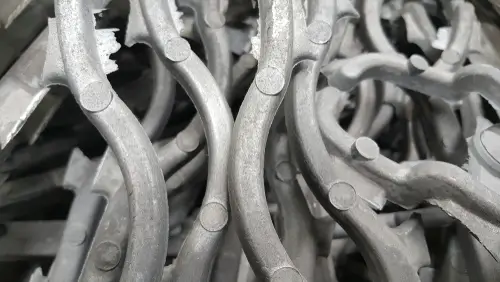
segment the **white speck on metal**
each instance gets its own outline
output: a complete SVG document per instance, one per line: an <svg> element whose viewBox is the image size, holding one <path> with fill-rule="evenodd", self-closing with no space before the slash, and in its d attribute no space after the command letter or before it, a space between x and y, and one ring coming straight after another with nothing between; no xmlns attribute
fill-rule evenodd
<svg viewBox="0 0 500 282"><path fill-rule="evenodd" d="M115 61L110 59L109 56L119 50L121 46L116 40L115 33L118 29L101 29L95 31L97 45L99 56L104 72L108 74L117 70L118 70L118 66Z"/></svg>
<svg viewBox="0 0 500 282"><path fill-rule="evenodd" d="M182 20L183 13L179 11L177 6L175 2L175 0L168 0L167 2L173 19L174 25L178 33L181 33L184 27L184 24Z"/></svg>
<svg viewBox="0 0 500 282"><path fill-rule="evenodd" d="M257 32L255 35L250 38L251 46L250 54L257 60L259 60L260 54L261 34L261 21L260 17L258 18L257 19Z"/></svg>

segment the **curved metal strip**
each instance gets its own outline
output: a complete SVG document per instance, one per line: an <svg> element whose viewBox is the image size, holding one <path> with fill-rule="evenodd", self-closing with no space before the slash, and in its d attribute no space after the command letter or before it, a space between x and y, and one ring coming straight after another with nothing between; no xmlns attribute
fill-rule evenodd
<svg viewBox="0 0 500 282"><path fill-rule="evenodd" d="M162 267L166 257L168 225L168 209L164 183L161 171L158 165L156 155L150 142L139 123L130 111L116 95L107 80L99 63L99 59L96 53L96 45L91 8L80 0L61 0L56 3L56 17L62 57L70 88L87 116L109 143L113 149L122 170L129 195L131 226L127 253L121 281L157 281L161 279Z"/></svg>

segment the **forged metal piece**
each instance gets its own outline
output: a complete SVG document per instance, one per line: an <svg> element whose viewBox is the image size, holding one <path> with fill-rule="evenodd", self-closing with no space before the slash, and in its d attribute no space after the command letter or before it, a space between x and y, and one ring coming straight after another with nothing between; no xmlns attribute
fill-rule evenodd
<svg viewBox="0 0 500 282"><path fill-rule="evenodd" d="M360 0L356 2L361 16L360 19L360 30L359 35L367 49L374 52L387 53L399 53L386 35L383 29L380 18L382 11L383 0L376 0L372 1L368 0ZM395 108L396 114L400 114L406 106L405 95L400 89L388 83L376 83L377 90L381 92L384 99L382 106L385 104L390 104ZM387 109L382 111L379 111L374 120L377 120L375 130L368 136L373 137L378 136L380 130L389 124L391 115Z"/></svg>
<svg viewBox="0 0 500 282"><path fill-rule="evenodd" d="M427 146L436 160L448 162L460 166L464 164L466 156L465 141L462 137L461 126L452 109L447 103L439 99L430 99L411 91L407 91L415 104L416 123L413 124L414 127L419 122L422 133L426 136L425 141ZM454 11L452 20L451 35L448 42L439 59L434 65L436 68L451 71L456 71L464 62L468 53L469 44L475 22L474 7L469 3L464 2L456 5ZM425 29L428 24L420 22L421 29ZM468 115L465 119L471 119Z"/></svg>
<svg viewBox="0 0 500 282"><path fill-rule="evenodd" d="M237 230L244 250L257 277L266 281L301 281L305 279L296 268L279 239L274 229L268 212L263 189L263 159L265 145L272 122L284 97L293 64L304 59L313 59L318 66L322 63L327 51L337 13L336 9L337 1L308 1L307 20L301 1L277 0L279 1L259 1L261 27L260 34L260 50L252 50L259 58L259 65L255 79L249 89L238 114L233 134L229 172L229 186L234 219L238 226Z"/></svg>
<svg viewBox="0 0 500 282"><path fill-rule="evenodd" d="M439 99L430 99L418 93L414 93L411 91L408 92L415 104L414 116L415 122L411 126L415 127L418 122L421 129L422 138L425 147L429 149L431 155L437 160L461 166L465 163L467 154L466 143L462 133L460 124L449 104Z"/></svg>
<svg viewBox="0 0 500 282"><path fill-rule="evenodd" d="M404 19L407 31L407 39L409 43L414 43L422 50L426 57L432 60L436 59L439 55L439 50L433 49L432 43L437 37L435 28L431 21L431 20L425 9L424 4L420 2L413 1L404 4L403 8L402 17Z"/></svg>
<svg viewBox="0 0 500 282"><path fill-rule="evenodd" d="M46 27L38 36L27 48L27 49L7 72L5 76L0 79L0 106L2 114L0 118L0 150L4 150L19 132L29 117L36 109L39 104L43 101L47 94L51 95L52 90L42 86L42 72L46 58L48 30ZM56 101L51 108L45 109L42 115L49 119L52 112L58 103ZM110 0L92 0L96 7L104 7ZM31 16L28 22L33 23L33 17ZM24 49L24 46L18 46L17 49ZM46 23L45 17L43 22ZM25 0L22 2L29 2Z"/></svg>
<svg viewBox="0 0 500 282"><path fill-rule="evenodd" d="M480 95L476 93L472 93L462 101L462 105L460 109L460 114L462 122L463 134L466 139L472 136L476 130L477 126L477 121L476 123L478 117L484 117L483 104Z"/></svg>
<svg viewBox="0 0 500 282"><path fill-rule="evenodd" d="M314 273L317 253L315 236L313 226L313 219L310 213L305 199L295 178L296 170L291 161L288 155L288 141L285 135L279 132L278 129L283 118L276 117L274 121L275 125L271 129L267 149L267 163L269 164L265 169L266 177L277 198L281 216L278 224L278 232L284 247L294 264L307 281L315 281Z"/></svg>
<svg viewBox="0 0 500 282"><path fill-rule="evenodd" d="M349 126L347 131L352 135L358 137L364 136L368 134L372 125L372 122L375 117L377 113L377 107L381 99L377 95L375 84L371 81L367 80L362 82L357 89L356 98L356 107L354 115L352 120Z"/></svg>
<svg viewBox="0 0 500 282"><path fill-rule="evenodd" d="M330 84L343 91L352 90L361 80L370 79L388 81L430 96L450 101L459 101L472 92L478 92L491 103L493 107L500 108L500 100L494 92L495 88L500 86L500 70L488 65L469 65L461 68L455 72L444 71L436 67L429 66L426 60L416 54L408 59L397 55L371 53L373 54L364 54L351 59L346 59L340 63L332 63L323 68L322 73L327 76ZM470 83L473 79L482 83Z"/></svg>
<svg viewBox="0 0 500 282"><path fill-rule="evenodd" d="M409 168L401 166L380 155L377 159L367 162L361 162L349 161L350 165L362 171L364 175L382 185L385 189L390 200L402 206L407 207L414 205L423 200L440 207L453 217L458 219L471 230L495 257L499 258L495 247L497 243L494 235L499 227L497 222L498 212L494 203L498 201L498 195L473 179L466 173L454 166L433 161L421 162ZM323 133L328 140L334 144L334 154L342 156L349 156L350 149L355 140L343 131L336 121L328 118L327 108L324 113L318 115ZM431 94L440 92L434 92L434 86L440 87L444 85L441 81L430 87L430 83L423 86L414 84L417 79L413 79L411 83L405 83L407 87ZM471 65L461 69L448 78L463 77L460 72L472 74L474 69L488 67ZM388 71L392 62L388 59L392 55L375 55L385 57L384 70L371 74L384 76L381 72ZM399 76L396 71L386 76L404 84L405 76L412 72L406 70L408 74ZM435 73L441 75L446 73L437 70L428 72L435 69L431 67L422 73L421 77ZM354 72L348 72L349 78L344 83L355 77L361 78L356 73L359 69ZM376 58L364 66L376 65ZM406 61L399 57L392 56L395 61ZM351 61L349 65L357 69L356 63ZM456 89L466 90L462 82L458 84L462 86ZM487 75L494 79L492 73L488 71ZM408 67L400 65L399 71ZM330 76L330 82L339 81L337 77L332 81ZM470 196L462 197L470 192ZM492 97L491 93L486 97ZM484 88L495 86L489 85ZM462 192L456 194L457 190ZM482 87L476 84L476 87ZM366 55L357 57L361 58Z"/></svg>
<svg viewBox="0 0 500 282"><path fill-rule="evenodd" d="M224 95L226 95L231 85L231 55L229 49L229 41L227 38L225 23L225 11L227 10L228 0L213 0L209 1L195 0L185 0L179 2L180 7L186 6L190 8L194 11L197 31L201 36L207 59L208 67Z"/></svg>
<svg viewBox="0 0 500 282"><path fill-rule="evenodd" d="M361 28L362 32L360 33L363 37L363 42L367 44L370 50L385 53L396 53L395 49L385 34L380 22L381 8L384 1L382 0L358 0L357 2L359 11L361 16Z"/></svg>
<svg viewBox="0 0 500 282"><path fill-rule="evenodd" d="M51 281L75 281L79 274L80 269L84 262L89 247L91 243L92 236L99 222L100 214L105 204L104 199L98 195L93 194L88 185L88 179L95 170L95 166L78 150L75 150L70 158L68 166L63 179L63 185L72 190L76 193L67 220L68 224L65 226L59 249L50 270L48 277Z"/></svg>
<svg viewBox="0 0 500 282"><path fill-rule="evenodd" d="M340 173L336 173L331 161L331 157L322 142L317 141L323 139L316 123L314 96L316 84L312 84L303 88L303 81L315 81L306 77L297 78L298 73L295 77L296 83L292 86L293 92L286 101L287 129L296 139L292 139L293 148L297 153L300 167L309 186L323 206L348 233L360 249L376 281L418 281L417 269L412 266L408 260L406 247L399 237L383 224L376 224L377 220L374 213L364 200L358 197L355 188L347 182L343 181ZM325 92L319 92L321 96L335 98L331 95L324 95ZM302 76L308 76L308 72L304 72ZM331 101L324 105L334 105Z"/></svg>
<svg viewBox="0 0 500 282"><path fill-rule="evenodd" d="M188 42L179 37L174 25L169 7L155 0L133 0L131 6L126 41L128 45L138 42L144 42L150 44L157 54L187 92L198 110L206 130L210 156L207 189L200 213L182 247L172 272L172 280L179 281L199 281L208 276L228 220L228 216L226 176L232 120L229 108L214 79L200 60L191 50ZM195 118L194 123L199 119Z"/></svg>
<svg viewBox="0 0 500 282"><path fill-rule="evenodd" d="M272 225L265 198L263 186L264 179L262 163L263 153L267 137L274 115L278 109L291 69L293 57L292 45L293 41L292 30L295 30L292 1L287 0L259 1L261 46L257 74L244 100L235 123L231 148L228 181L233 217L243 249L258 277L267 281L299 281L303 279L291 262ZM249 130L254 131L251 135L243 137ZM265 111L257 111L252 107L257 106Z"/></svg>
<svg viewBox="0 0 500 282"><path fill-rule="evenodd" d="M104 11L107 0L54 0L55 19L49 19L47 31L39 21L51 12L43 8L30 25L25 22L35 2L19 13L29 0L17 3L19 10L0 10L0 50L8 46L0 61L0 67L24 52L0 80L0 277L7 281L158 281L273 282L282 281L487 282L499 280L500 266L500 152L497 148L500 140L500 70L496 21L477 12L473 1L395 0L235 0L116 0ZM64 99L70 91L77 102ZM18 40L7 41L19 31Z"/></svg>
<svg viewBox="0 0 500 282"><path fill-rule="evenodd" d="M100 161L98 169L93 177L91 189L108 197L109 203L97 229L87 259L79 276L82 281L92 280L93 281L101 281L116 280L121 274L122 267L119 263L126 250L126 243L128 239L128 228L130 221L127 215L129 208L127 200L126 190L123 185L124 180L112 151L108 148L105 152ZM173 108L175 89L175 82L155 53L151 52L150 56L154 75L154 86L149 108L142 121L142 125L149 138L154 139L161 131L167 122ZM111 263L113 267L98 267L100 258L103 256L99 253L106 253L106 250L112 250L115 255L113 258L115 262Z"/></svg>
<svg viewBox="0 0 500 282"><path fill-rule="evenodd" d="M51 30L60 34L54 33L47 57L59 58L59 61L51 61L51 66L45 64L46 76L53 83L68 83L77 101L88 117L105 137L113 149L122 170L129 195L131 225L128 246L121 281L159 281L167 249L168 215L165 188L156 156L150 142L139 123L113 91L103 72L103 66L99 64L99 56L96 51L96 33L90 7L78 0L56 1L56 16L57 26L53 22ZM59 43L57 47L57 36Z"/></svg>

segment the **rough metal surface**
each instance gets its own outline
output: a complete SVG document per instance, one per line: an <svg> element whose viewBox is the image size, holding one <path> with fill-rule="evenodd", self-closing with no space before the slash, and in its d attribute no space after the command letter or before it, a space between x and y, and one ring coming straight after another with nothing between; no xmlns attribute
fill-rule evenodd
<svg viewBox="0 0 500 282"><path fill-rule="evenodd" d="M380 0L113 0L32 0L1 3L0 22L0 68L0 276L3 281L136 281L293 282L297 281L488 282L500 280L500 95L498 27L494 1Z"/></svg>

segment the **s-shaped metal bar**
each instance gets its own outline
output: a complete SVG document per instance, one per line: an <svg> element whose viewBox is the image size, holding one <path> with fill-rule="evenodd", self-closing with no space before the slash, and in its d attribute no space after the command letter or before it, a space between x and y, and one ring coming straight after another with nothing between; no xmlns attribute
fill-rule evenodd
<svg viewBox="0 0 500 282"><path fill-rule="evenodd" d="M183 245L176 261L172 276L173 281L200 281L208 277L213 259L216 254L228 220L227 193L227 180L226 176L231 130L233 124L230 109L218 87L215 80L200 59L194 54L186 40L180 37L174 25L170 10L163 1L155 0L130 0L131 8L127 33L127 44L131 45L137 42L141 42L149 44L163 61L166 66L187 92L199 112L204 125L210 153L207 189L199 215Z"/></svg>
<svg viewBox="0 0 500 282"><path fill-rule="evenodd" d="M122 258L126 253L126 244L129 238L128 229L129 225L127 192L123 184L123 178L121 173L118 169L116 161L109 147L101 158L100 163L91 183L94 196L98 197L97 193L103 193L108 199L108 204L103 214L88 253L85 263L79 276L80 281L109 281L116 280L122 273ZM154 85L149 107L141 123L148 137L153 140L160 134L168 120L172 110L175 99L175 81L156 54L151 51L150 56ZM105 253L117 254L113 261L106 263L102 258Z"/></svg>
<svg viewBox="0 0 500 282"><path fill-rule="evenodd" d="M131 221L130 236L121 281L159 281L166 255L168 227L168 209L164 182L157 158L150 141L138 121L113 90L104 73L97 50L96 35L91 5L86 4L81 0L59 0L56 4L56 18L59 49L55 48L48 57L59 60L48 60L52 72L48 77L50 83L68 83L77 101L87 116L103 135L113 149L122 170L129 196L130 215Z"/></svg>
<svg viewBox="0 0 500 282"><path fill-rule="evenodd" d="M305 59L317 61L320 66L326 54L332 35L337 12L337 1L309 1L307 20L303 7L302 1L278 0L273 1L261 0L259 6L261 25L261 39L259 64L256 76L241 106L235 125L231 147L231 154L229 170L230 196L234 219L243 249L257 277L266 281L305 281L304 277L299 272L292 262L275 231L268 210L264 190L264 152L267 139L272 122L284 97L294 64Z"/></svg>
<svg viewBox="0 0 500 282"><path fill-rule="evenodd" d="M275 119L271 128L266 150L266 160L265 175L269 185L276 196L280 210L280 216L278 222L278 232L282 241L283 245L295 266L308 281L315 281L315 270L317 253L318 253L316 240L313 223L314 219L311 214L304 195L298 185L296 177L297 169L293 164L290 158L287 135L281 129L284 125L284 119L283 114L278 114Z"/></svg>
<svg viewBox="0 0 500 282"><path fill-rule="evenodd" d="M323 142L315 114L315 97L318 73L321 67L318 62L305 62L300 65L294 77L290 88L291 92L285 102L287 128L289 133L292 147L297 154L297 161L306 181L320 203L328 212L348 233L360 249L367 263L374 274L377 281L419 281L417 273L419 264L412 264L408 256L409 246L402 236L392 230L383 223L378 223L376 214L357 193L356 187L343 179L343 175L335 172L340 170L334 167L334 163ZM336 97L329 95L324 95L335 99ZM329 100L330 105L336 106Z"/></svg>

